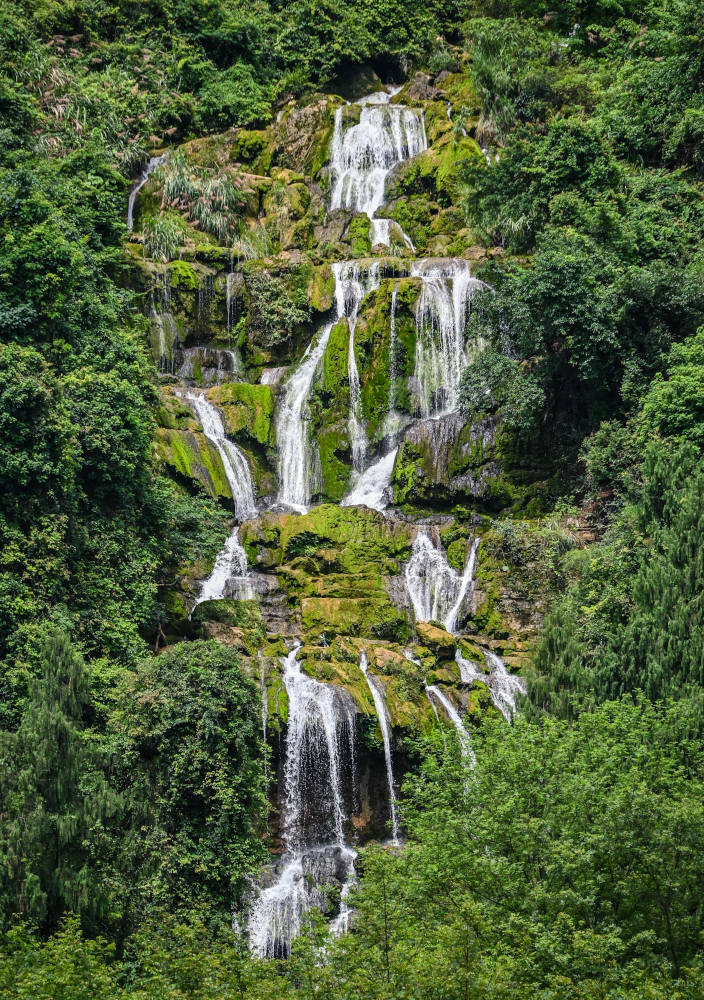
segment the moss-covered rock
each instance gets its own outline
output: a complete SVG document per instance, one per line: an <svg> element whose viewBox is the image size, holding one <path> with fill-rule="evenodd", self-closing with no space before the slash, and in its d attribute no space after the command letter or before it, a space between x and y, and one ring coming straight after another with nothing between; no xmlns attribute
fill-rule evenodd
<svg viewBox="0 0 704 1000"><path fill-rule="evenodd" d="M415 629L418 636L423 645L427 647L438 657L443 660L450 660L454 657L456 648L456 640L451 634L441 627L431 623L425 622L416 622Z"/></svg>
<svg viewBox="0 0 704 1000"><path fill-rule="evenodd" d="M272 387L267 385L257 385L241 382L231 382L210 388L206 394L208 399L223 412L226 432L235 439L253 442L266 447L273 443L273 429L274 399Z"/></svg>
<svg viewBox="0 0 704 1000"><path fill-rule="evenodd" d="M157 428L154 444L157 459L173 469L176 473L186 479L199 481L211 496L231 499L232 495L220 454L215 446L201 433L188 430L177 430L166 428Z"/></svg>
<svg viewBox="0 0 704 1000"><path fill-rule="evenodd" d="M409 637L410 631L406 618L391 602L388 597L337 598L327 596L323 597L305 597L301 599L301 612L304 629L314 634L324 633L328 636L340 635L385 638L398 642L403 642Z"/></svg>
<svg viewBox="0 0 704 1000"><path fill-rule="evenodd" d="M348 234L352 250L352 256L357 257L365 257L369 255L371 251L371 245L370 232L371 224L367 215L361 214L354 217L350 223Z"/></svg>

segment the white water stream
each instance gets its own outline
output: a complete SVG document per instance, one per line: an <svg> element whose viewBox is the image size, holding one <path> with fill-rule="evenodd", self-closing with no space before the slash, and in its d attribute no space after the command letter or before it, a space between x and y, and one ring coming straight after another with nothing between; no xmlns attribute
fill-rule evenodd
<svg viewBox="0 0 704 1000"><path fill-rule="evenodd" d="M134 220L134 208L138 194L145 185L153 171L161 165L167 159L168 153L164 153L157 157L150 157L144 169L130 190L128 201L127 220L127 230L132 232Z"/></svg>
<svg viewBox="0 0 704 1000"><path fill-rule="evenodd" d="M513 720L516 710L516 699L518 695L526 693L526 684L520 677L509 673L502 659L496 654L488 650L482 650L486 665L489 669L488 673L482 671L478 664L462 657L458 649L455 659L460 669L461 678L464 683L470 684L479 681L488 686L494 704L509 722Z"/></svg>
<svg viewBox="0 0 704 1000"><path fill-rule="evenodd" d="M189 392L184 396L192 406L207 439L214 444L220 455L232 495L236 522L240 523L257 513L250 470L244 455L226 436L220 412L202 393ZM203 582L194 607L205 601L221 599L227 595L240 599L249 599L254 596L249 573L246 553L239 539L238 526L235 525L224 547L218 555L210 576Z"/></svg>
<svg viewBox="0 0 704 1000"><path fill-rule="evenodd" d="M335 687L321 683L303 673L298 657L300 646L296 645L283 662L283 681L288 697L286 752L283 776L282 837L285 849L278 878L273 884L261 891L251 910L249 922L249 940L252 951L261 958L286 957L292 941L300 932L305 913L314 907L324 910L327 902L326 884L337 880L346 898L353 880L355 852L345 842L346 815L343 788L343 772L346 766L354 774L355 709L350 697ZM347 904L341 901L338 931L346 929L348 917Z"/></svg>
<svg viewBox="0 0 704 1000"><path fill-rule="evenodd" d="M462 260L430 260L414 261L411 266L411 276L421 279L421 288L415 311L417 331L414 378L416 385L416 405L422 418L457 410L460 378L468 359L465 347L465 330L471 298L477 289L484 287L482 282L472 276L469 262Z"/></svg>
<svg viewBox="0 0 704 1000"><path fill-rule="evenodd" d="M448 632L455 633L460 615L472 587L480 539L474 539L469 548L463 572L459 574L448 564L447 557L438 539L434 541L427 529L421 529L413 542L411 558L406 565L405 574L406 587L417 621L439 621Z"/></svg>
<svg viewBox="0 0 704 1000"><path fill-rule="evenodd" d="M398 812L393 773L393 765L391 745L391 728L383 693L377 680L369 673L367 654L363 651L360 657L359 665L364 675L373 698L374 703L382 734L388 785L391 820L392 844L399 844L399 833Z"/></svg>
<svg viewBox="0 0 704 1000"><path fill-rule="evenodd" d="M462 756L474 767L476 763L476 758L471 745L470 737L457 710L444 692L436 685L426 686L426 694L432 705L436 702L441 706L456 730Z"/></svg>

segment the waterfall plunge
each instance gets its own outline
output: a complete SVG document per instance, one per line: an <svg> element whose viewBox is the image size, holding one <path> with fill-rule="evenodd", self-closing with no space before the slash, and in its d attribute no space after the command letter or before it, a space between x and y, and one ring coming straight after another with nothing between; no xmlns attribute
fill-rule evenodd
<svg viewBox="0 0 704 1000"><path fill-rule="evenodd" d="M421 529L413 542L411 558L406 565L405 574L406 589L412 604L416 621L440 621L448 632L455 633L459 617L473 581L479 543L479 538L472 541L462 575L449 566L445 552L439 544L435 544L426 530Z"/></svg>
<svg viewBox="0 0 704 1000"><path fill-rule="evenodd" d="M334 880L339 881L345 898L353 881L355 852L345 843L346 814L343 792L343 772L346 765L354 775L354 740L355 710L351 699L338 689L321 683L303 673L298 658L299 645L284 660L283 680L288 697L288 715L282 815L282 835L285 851L279 876L274 884L262 890L252 908L249 921L250 946L255 955L264 958L286 957L289 953L291 942L300 932L305 913L313 907L324 910L327 904L326 884ZM340 914L331 929L341 932L346 929L349 913L346 902L341 899Z"/></svg>
<svg viewBox="0 0 704 1000"><path fill-rule="evenodd" d="M360 657L359 665L365 677L373 699L383 738L389 797L392 833L392 844L399 844L399 832L397 802L394 784L390 724L383 693L376 679L369 673L367 654L363 651Z"/></svg>
<svg viewBox="0 0 704 1000"><path fill-rule="evenodd" d="M236 521L241 522L257 514L250 470L244 455L226 436L219 410L201 394L190 392L184 397L190 402L201 425L204 434L216 447L221 457L232 495ZM254 595L249 577L246 553L239 539L238 529L235 525L224 547L218 555L210 576L203 582L194 607L206 601L223 599L227 592L238 599L249 599Z"/></svg>

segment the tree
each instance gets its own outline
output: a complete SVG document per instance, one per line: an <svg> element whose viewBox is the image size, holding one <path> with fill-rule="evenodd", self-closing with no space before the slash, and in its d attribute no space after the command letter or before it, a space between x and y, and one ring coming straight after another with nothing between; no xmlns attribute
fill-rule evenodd
<svg viewBox="0 0 704 1000"><path fill-rule="evenodd" d="M265 809L263 755L261 743L259 694L256 685L241 672L235 652L214 642L197 641L180 644L142 662L136 672L125 677L110 728L128 809L119 869L130 882L134 916L144 917L145 910L182 911L207 905L219 920L230 921L232 912L239 908L248 873L265 855L261 838Z"/></svg>
<svg viewBox="0 0 704 1000"><path fill-rule="evenodd" d="M116 818L121 800L108 785L101 770L102 759L91 738L89 726L90 688L83 660L66 634L56 633L43 644L41 678L35 682L17 733L4 737L2 777L6 815L0 831L4 875L2 886L4 916L12 912L23 914L47 934L56 929L63 914L69 909L80 915L86 928L92 929L107 916L109 901L100 875L105 826Z"/></svg>

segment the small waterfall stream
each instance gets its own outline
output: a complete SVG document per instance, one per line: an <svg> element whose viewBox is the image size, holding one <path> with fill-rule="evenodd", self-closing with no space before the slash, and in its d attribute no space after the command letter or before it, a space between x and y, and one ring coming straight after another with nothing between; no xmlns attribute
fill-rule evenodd
<svg viewBox="0 0 704 1000"><path fill-rule="evenodd" d="M439 621L448 632L455 633L459 618L473 582L479 543L478 537L471 543L462 575L458 574L447 562L447 557L438 540L436 545L427 529L421 529L413 542L411 558L406 565L405 574L406 587L417 621Z"/></svg>
<svg viewBox="0 0 704 1000"><path fill-rule="evenodd" d="M510 723L516 713L516 699L519 694L525 694L527 689L524 681L519 677L509 673L502 659L496 654L486 649L481 650L490 673L486 673L474 662L463 658L458 650L455 658L460 670L461 678L464 683L470 684L479 681L488 686L494 704Z"/></svg>
<svg viewBox="0 0 704 1000"><path fill-rule="evenodd" d="M461 374L468 361L465 346L465 330L472 294L484 284L472 276L469 262L462 260L431 260L414 261L411 266L411 276L421 279L421 290L415 309L418 334L415 360L416 404L422 417L455 411L458 406L458 393Z"/></svg>
<svg viewBox="0 0 704 1000"><path fill-rule="evenodd" d="M363 651L360 657L359 665L365 677L373 699L383 738L384 749L389 795L391 817L392 844L399 844L399 833L398 812L393 773L393 762L392 757L390 723L383 694L378 682L369 672L367 654Z"/></svg>
<svg viewBox="0 0 704 1000"><path fill-rule="evenodd" d="M473 768L476 763L476 758L471 745L470 737L457 710L443 691L437 685L428 685L425 690L431 705L437 702L443 709L456 729L462 757L469 761Z"/></svg>
<svg viewBox="0 0 704 1000"><path fill-rule="evenodd" d="M166 161L169 153L166 152L157 157L150 157L142 172L130 190L128 199L127 220L127 229L130 233L133 229L134 217L134 208L138 194L148 181L153 171Z"/></svg>
<svg viewBox="0 0 704 1000"><path fill-rule="evenodd" d="M232 495L236 522L240 523L257 513L250 470L244 455L226 436L220 412L202 393L188 392L184 396L191 405L201 425L204 434L215 446L220 454ZM246 553L239 539L238 526L235 525L224 547L218 555L210 576L203 582L194 607L206 601L223 599L226 595L241 599L250 599L253 595Z"/></svg>
<svg viewBox="0 0 704 1000"><path fill-rule="evenodd" d="M354 773L354 741L355 709L351 698L342 690L319 682L303 673L298 656L301 645L296 645L283 662L283 681L288 697L286 752L283 776L282 835L285 851L277 881L261 891L251 910L249 921L249 940L252 951L261 958L287 957L292 941L300 932L305 913L314 907L325 911L327 904L326 884L337 880L346 896L353 881L355 852L345 841L346 816L343 789L343 771L346 766ZM347 912L341 901L339 931L346 929Z"/></svg>
<svg viewBox="0 0 704 1000"><path fill-rule="evenodd" d="M380 283L380 266L378 262L373 263L365 273L355 261L336 266L336 298L338 319L346 315L349 329L348 358L348 374L350 394L350 414L348 422L353 461L353 471L358 474L364 467L367 451L367 442L362 413L360 378L356 360L354 336L360 307L363 300L368 293L378 288Z"/></svg>

